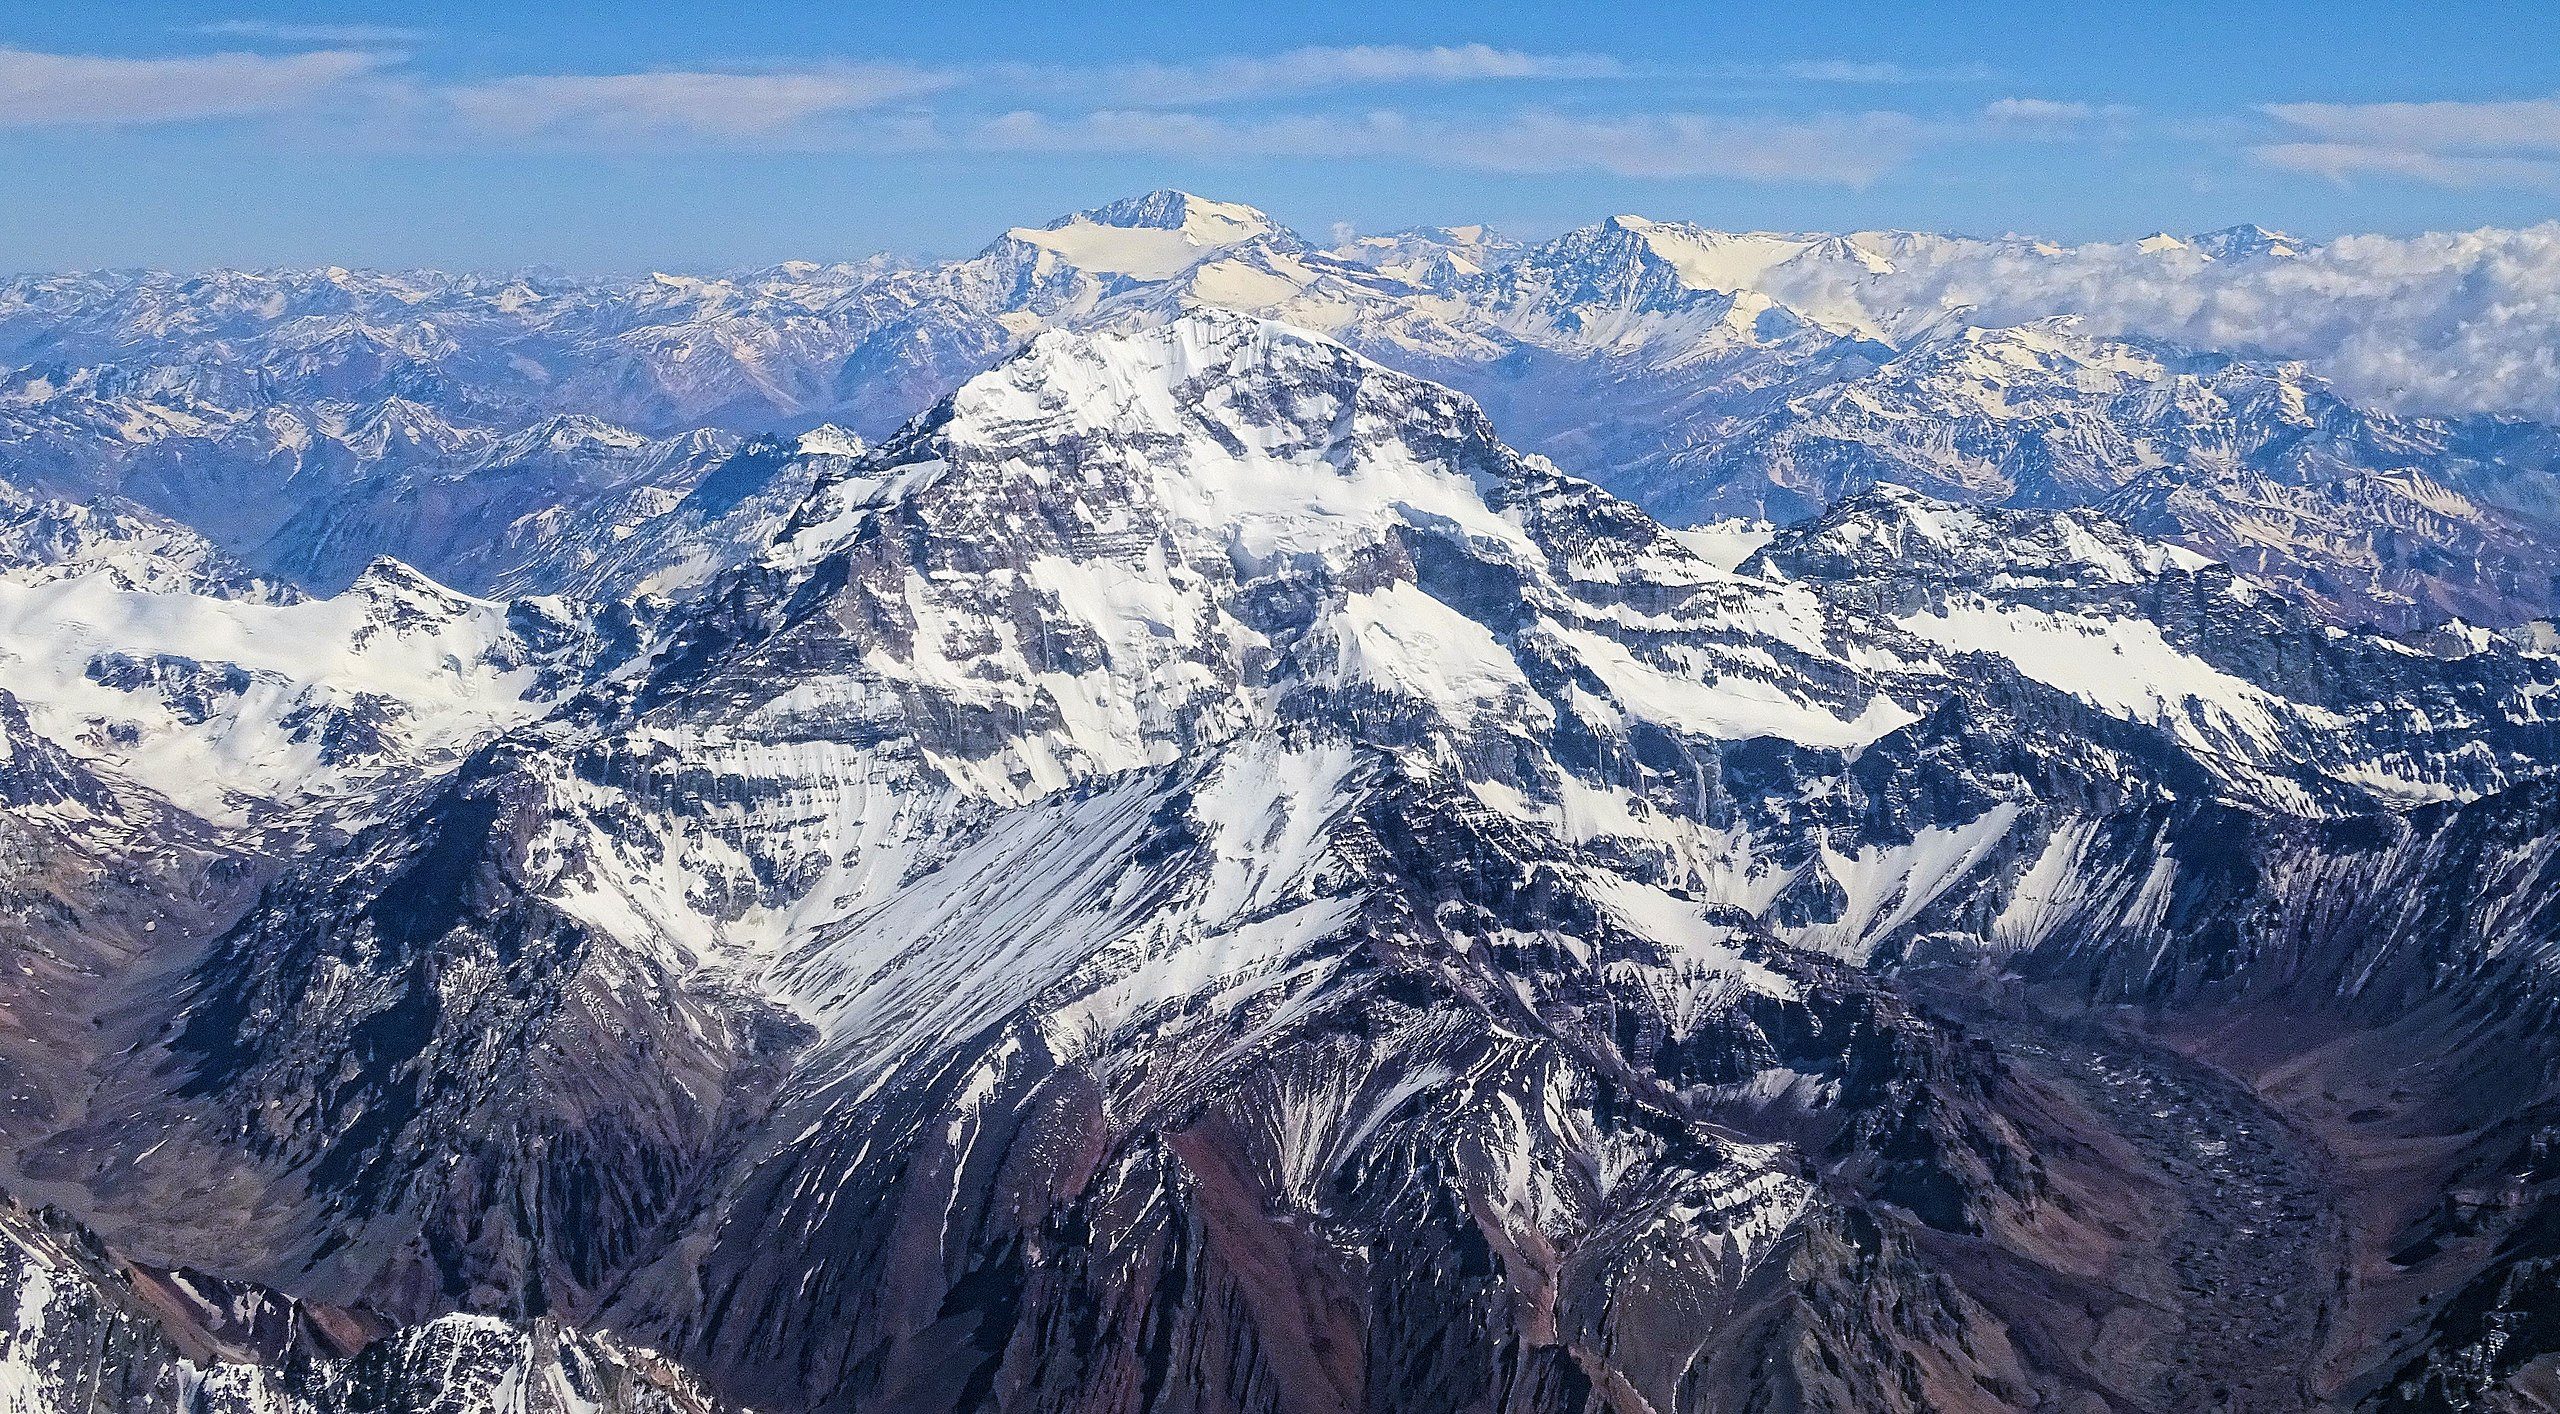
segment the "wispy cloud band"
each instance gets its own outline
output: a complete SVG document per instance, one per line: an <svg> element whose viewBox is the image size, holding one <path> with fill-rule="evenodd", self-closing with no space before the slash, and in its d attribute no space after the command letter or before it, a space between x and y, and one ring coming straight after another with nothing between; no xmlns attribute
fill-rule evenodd
<svg viewBox="0 0 2560 1414"><path fill-rule="evenodd" d="M1584 171L1653 178L1704 177L1862 185L1901 162L1918 138L1918 125L1903 114L1835 115L1800 121L1674 113L1602 118L1533 111L1487 120L1424 118L1387 110L1350 117L1309 116L1240 121L1187 113L1101 111L1062 119L1022 110L955 134L951 145L994 150L1168 155L1192 158L1349 158L1388 159L1520 174Z"/></svg>
<svg viewBox="0 0 2560 1414"><path fill-rule="evenodd" d="M383 67L383 56L360 50L324 50L276 56L236 53L148 59L54 54L0 47L0 126L136 125L271 113L304 106L348 81Z"/></svg>
<svg viewBox="0 0 2560 1414"><path fill-rule="evenodd" d="M1267 55L1230 55L1182 63L1144 62L1086 67L1007 65L989 71L1001 84L1085 96L1119 105L1152 106L1211 104L1360 87L1612 79L1628 76L1629 68L1616 58L1596 54L1531 52L1476 44L1448 46L1310 46Z"/></svg>
<svg viewBox="0 0 2560 1414"><path fill-rule="evenodd" d="M2070 141L2130 116L2128 110L2065 100L2006 98L1973 113L1924 118L1886 106L1814 112L1730 111L1712 99L1665 106L1663 83L1699 80L1593 53L1528 51L1481 44L1315 46L1186 60L1066 65L926 65L877 60L749 68L688 68L601 74L552 73L441 81L389 46L423 36L386 27L281 25L231 20L199 28L245 40L346 42L301 53L226 53L166 59L60 56L0 48L0 126L130 124L311 110L306 130L322 139L410 147L502 145L561 151L1037 152L1223 159L1379 160L1485 171L1864 186L1906 164L1921 147L1953 141ZM1981 73L1842 59L1778 64L1760 73L1828 85L1912 84L1977 78ZM1448 89L1485 89L1460 100Z"/></svg>
<svg viewBox="0 0 2560 1414"><path fill-rule="evenodd" d="M671 134L719 139L741 139L773 134L820 117L861 110L950 88L959 81L952 74L895 64L850 64L802 71L751 73L669 71L615 75L519 76L442 90L439 95L466 128L506 137L605 138L621 141Z"/></svg>
<svg viewBox="0 0 2560 1414"><path fill-rule="evenodd" d="M1986 66L1916 67L1898 62L1829 58L1788 61L1776 66L1776 72L1788 79L1808 83L1864 85L1905 85L1978 82L1994 78L1994 72Z"/></svg>
<svg viewBox="0 0 2560 1414"><path fill-rule="evenodd" d="M2296 139L2257 145L2253 155L2270 165L2344 181L2360 176L2382 176L2456 187L2498 187L2545 192L2560 191L2560 97L2469 102L2293 103L2266 105L2261 111L2296 132Z"/></svg>
<svg viewBox="0 0 2560 1414"><path fill-rule="evenodd" d="M444 85L416 77L387 52L352 48L283 55L223 54L177 59L79 58L0 49L0 124L136 124L195 117L273 113L329 101L331 118L405 142L488 141L618 151L666 147L879 151L1040 152L1230 158L1377 159L1519 173L1594 171L1627 176L1866 184L1904 160L1920 138L1921 124L1895 111L1764 118L1691 112L1577 113L1519 106L1462 116L1385 107L1367 111L1237 112L1235 104L1368 89L1568 81L1630 81L1634 71L1608 55L1534 52L1472 45L1307 47L1186 62L1063 66L930 67L889 62L852 62L757 71L674 70L613 74L519 75ZM987 98L1048 95L1058 106L987 111ZM230 24L225 33L280 37L273 27Z"/></svg>
<svg viewBox="0 0 2560 1414"><path fill-rule="evenodd" d="M281 22L243 19L230 19L194 25L188 32L217 38L258 41L289 45L357 48L416 44L433 37L430 31L418 27L375 24Z"/></svg>

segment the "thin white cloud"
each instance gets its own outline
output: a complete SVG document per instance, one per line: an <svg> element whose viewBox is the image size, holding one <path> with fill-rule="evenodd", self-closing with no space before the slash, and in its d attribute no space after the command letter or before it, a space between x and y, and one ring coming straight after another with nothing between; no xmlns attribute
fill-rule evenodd
<svg viewBox="0 0 2560 1414"><path fill-rule="evenodd" d="M354 50L327 50L285 55L230 53L152 59L54 54L0 47L0 127L148 124L272 113L305 106L330 91L383 65L383 56Z"/></svg>
<svg viewBox="0 0 2560 1414"><path fill-rule="evenodd" d="M1630 72L1621 61L1604 55L1581 53L1534 53L1473 43L1453 46L1368 46L1304 47L1269 55L1229 55L1182 63L1144 62L1086 67L1004 66L989 72L998 83L1032 85L1058 91L1098 95L1114 103L1155 106L1202 104L1354 87L1618 78Z"/></svg>
<svg viewBox="0 0 2560 1414"><path fill-rule="evenodd" d="M2275 119L2327 141L2414 151L2479 151L2560 155L2560 98L2479 102L2402 102L2359 104L2295 103L2266 105L2263 110Z"/></svg>
<svg viewBox="0 0 2560 1414"><path fill-rule="evenodd" d="M731 140L775 137L820 118L855 112L947 89L959 81L949 73L890 63L866 63L788 72L752 73L673 71L610 75L515 76L446 90L441 95L465 128L501 137L604 140L616 143L660 137Z"/></svg>
<svg viewBox="0 0 2560 1414"><path fill-rule="evenodd" d="M1480 119L1420 118L1389 110L1354 116L1291 116L1240 122L1201 114L1123 110L1090 113L1063 119L1026 111L1003 115L964 134L960 145L991 150L1170 155L1192 158L1267 157L1400 160L1442 166L1522 174L1591 171L1646 178L1718 178L1863 186L1904 161L1920 139L1919 123L1905 114L1885 112L1827 115L1801 120L1680 114L1592 117L1530 111Z"/></svg>
<svg viewBox="0 0 2560 1414"><path fill-rule="evenodd" d="M1985 107L1984 116L1995 122L2019 122L2039 124L2074 123L2089 120L2097 115L2097 108L2085 102L2010 97L1996 100Z"/></svg>
<svg viewBox="0 0 2560 1414"><path fill-rule="evenodd" d="M284 44L340 47L395 46L422 42L433 36L431 31L418 27L372 24L296 23L241 19L231 19L195 25L188 32L219 38L247 39Z"/></svg>
<svg viewBox="0 0 2560 1414"><path fill-rule="evenodd" d="M1808 83L1884 85L1977 82L1993 77L1991 70L1979 65L1944 68L1913 67L1894 62L1832 58L1791 61L1777 65L1777 72L1786 78Z"/></svg>
<svg viewBox="0 0 2560 1414"><path fill-rule="evenodd" d="M2138 111L2129 105L2023 97L2004 97L1985 105L1981 116L1995 132L2017 137L2052 139L2072 139L2119 126L2135 116Z"/></svg>
<svg viewBox="0 0 2560 1414"><path fill-rule="evenodd" d="M2472 102L2297 103L2265 105L2263 112L2302 135L2299 140L2264 143L2252 149L2254 156L2269 165L2345 182L2359 176L2392 177L2451 187L2495 187L2548 192L2560 190L2560 98Z"/></svg>
<svg viewBox="0 0 2560 1414"><path fill-rule="evenodd" d="M1316 47L1179 64L1127 64L1074 68L931 68L896 62L850 62L761 71L674 70L615 74L525 74L450 85L395 71L348 83L397 63L397 55L340 49L291 55L222 54L170 60L87 59L0 50L0 123L134 122L273 113L309 106L340 85L327 131L394 143L501 143L621 151L669 147L861 151L1025 151L1177 155L1201 159L1285 157L1390 160L1484 171L1865 184L1904 162L1924 138L1923 124L1901 112L1846 112L1795 117L1670 113L1573 114L1521 107L1466 117L1401 111L1238 114L1222 104L1359 87L1628 78L1634 71L1606 55L1534 53L1474 45ZM1063 96L1092 89L1110 105L988 114L979 102L1027 88ZM929 108L910 101L949 94ZM252 22L222 22L243 35Z"/></svg>
<svg viewBox="0 0 2560 1414"><path fill-rule="evenodd" d="M2276 143L2257 146L2251 154L2269 166L2321 176L2343 184L2361 176L2393 177L2453 188L2494 188L2560 193L2560 159L2432 152L2348 143Z"/></svg>

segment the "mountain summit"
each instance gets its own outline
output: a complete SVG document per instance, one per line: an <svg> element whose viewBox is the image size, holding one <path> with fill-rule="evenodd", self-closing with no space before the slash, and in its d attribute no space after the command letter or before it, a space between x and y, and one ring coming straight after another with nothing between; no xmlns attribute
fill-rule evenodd
<svg viewBox="0 0 2560 1414"><path fill-rule="evenodd" d="M1250 242L1279 240L1293 247L1301 243L1263 213L1248 206L1213 201L1168 188L1063 217L1042 228L1014 228L1007 237L1041 247L1088 271L1143 280L1161 280L1171 277L1213 253Z"/></svg>

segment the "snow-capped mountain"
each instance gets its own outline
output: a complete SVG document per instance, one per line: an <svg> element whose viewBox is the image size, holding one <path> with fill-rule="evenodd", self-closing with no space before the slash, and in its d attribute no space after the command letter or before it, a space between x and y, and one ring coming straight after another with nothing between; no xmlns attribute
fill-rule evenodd
<svg viewBox="0 0 2560 1414"><path fill-rule="evenodd" d="M157 1268L120 1255L58 1210L34 1210L0 1198L0 1296L16 1314L0 1352L0 1386L20 1410L94 1408L186 1410L193 1414L352 1414L429 1398L437 1408L552 1414L702 1414L716 1403L661 1357L540 1321L518 1324L458 1314L394 1332L364 1311L324 1308L192 1270Z"/></svg>
<svg viewBox="0 0 2560 1414"><path fill-rule="evenodd" d="M1251 207L1165 190L1007 231L972 256L629 279L342 271L83 274L0 282L0 1192L0 1312L0 1405L12 1410L1010 1411L2527 1408L2554 1379L2555 850L2560 834L2560 497L2536 283L2560 268L2535 232L2318 243L2252 227L2078 247L1909 233L1749 234L1625 214L1536 243L1460 226L1313 242Z"/></svg>
<svg viewBox="0 0 2560 1414"><path fill-rule="evenodd" d="M389 1399L436 1363L576 1392L676 1388L758 1409L2055 1407L2183 1408L2220 1380L2252 1408L2496 1387L2541 1356L2496 1315L2531 1300L2540 1081L2451 1103L2472 1066L2534 1053L2552 948L2547 896L2560 657L2464 626L2416 643L2334 625L2285 587L2082 508L1972 506L1875 478L1791 526L1688 534L1504 441L1473 400L1295 326L1211 308L1042 333L876 447L832 429L750 441L572 571L576 590L638 603L600 628L558 600L491 605L385 564L336 599L224 599L182 576L39 575L1 644L47 666L11 734L11 818L63 850L115 850L63 812L176 810L201 872L251 820L189 793L203 779L325 819L280 861L179 909L63 871L71 906L169 924L82 957L52 1058L0 1045L27 1099L9 1114L10 1182L64 1196L120 1248L168 1254L325 1311L363 1306L393 1332L367 1346ZM416 724L358 772L267 751L272 719L232 708L190 725L164 673L87 675L110 639L139 663L154 632L287 679L408 702ZM2458 1223L2390 1208L2405 1178L2324 1169L2293 1123L2385 1139L2439 1118L2438 1162L2509 1196ZM1158 203L1151 240L1235 254L1271 234ZM91 688L154 704L130 742L91 727ZM2148 1002L2110 1025L2014 995L2030 985L2079 1002ZM1639 322L1708 308L1628 286L1618 307ZM2352 1058L2432 1049L2455 1064L2406 1075ZM2156 1033L2263 1083L2269 1100L2149 1039ZM2329 1205L2318 1222L2257 1220L2252 1202ZM2467 1304L2383 1335L2438 1291Z"/></svg>

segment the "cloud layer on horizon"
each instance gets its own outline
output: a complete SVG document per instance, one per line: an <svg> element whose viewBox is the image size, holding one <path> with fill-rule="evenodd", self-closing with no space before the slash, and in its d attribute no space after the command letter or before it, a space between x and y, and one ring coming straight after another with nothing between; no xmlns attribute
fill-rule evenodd
<svg viewBox="0 0 2560 1414"><path fill-rule="evenodd" d="M354 26L293 26L221 22L195 32L253 41L380 40L378 46L144 60L0 50L0 125L135 126L203 118L308 115L297 140L458 146L494 144L623 153L663 148L807 151L1045 153L1378 160L1511 173L1601 172L1620 176L1863 185L1900 165L1940 130L1892 108L1725 112L1647 102L1661 78L1603 54L1530 52L1481 44L1305 46L1264 54L1074 66L1017 64L935 67L879 60L754 69L662 69L610 74L520 74L444 82L422 75L388 44L425 39L421 32ZM1915 83L1947 77L1841 59L1780 68L1813 85ZM1466 112L1427 100L1463 89L1471 94ZM1537 96L1559 89L1587 100L1564 106ZM1354 105L1349 99L1386 91L1394 103Z"/></svg>
<svg viewBox="0 0 2560 1414"><path fill-rule="evenodd" d="M1268 53L1087 64L924 65L876 58L753 68L685 68L438 78L404 50L435 38L416 28L223 20L187 31L248 47L173 57L108 57L0 47L0 129L123 127L222 120L300 123L286 135L301 143L633 153L690 150L1096 154L1209 160L1298 159L1385 161L1468 170L1865 187L1937 147L2159 138L2187 142L2207 124L2156 119L2124 104L2044 95L2003 96L1953 111L1822 104L1821 95L1983 84L1997 76L1984 67L1926 68L1861 58L1797 59L1704 72L1661 71L1596 53L1523 51L1482 44L1297 46ZM2213 122L2224 159L2349 183L2369 179L2541 193L2560 192L2560 97L2477 102L2277 103ZM1768 83L1790 86L1802 103L1772 107Z"/></svg>
<svg viewBox="0 0 2560 1414"><path fill-rule="evenodd" d="M2290 258L2214 262L2176 249L2148 250L2133 242L2057 247L2027 240L1926 242L1896 255L1896 269L1878 276L1828 263L1778 267L1764 292L1798 308L1855 307L1902 312L1896 337L1913 337L1941 317L1997 326L2071 314L2094 333L2132 335L2181 345L2309 361L2351 399L2403 411L2512 413L2560 421L2560 306L2560 221L2531 227L2406 236L2357 235L2319 243Z"/></svg>

